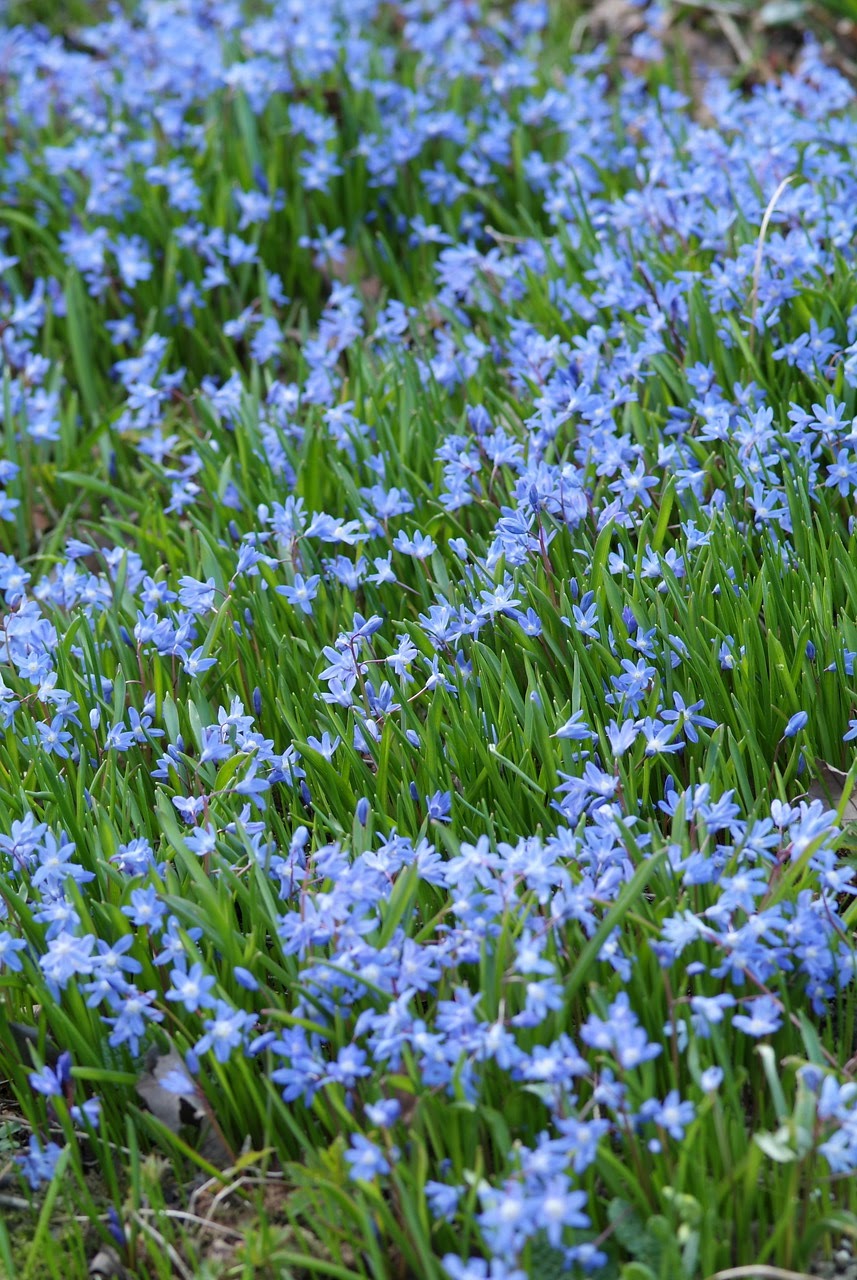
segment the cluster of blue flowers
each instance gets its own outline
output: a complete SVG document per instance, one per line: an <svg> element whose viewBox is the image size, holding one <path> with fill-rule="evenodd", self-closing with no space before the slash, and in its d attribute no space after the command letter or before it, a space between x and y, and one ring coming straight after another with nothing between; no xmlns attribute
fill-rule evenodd
<svg viewBox="0 0 857 1280"><path fill-rule="evenodd" d="M518 0L484 22L473 0L400 0L394 38L381 0L275 0L249 21L232 0L156 0L87 30L83 52L38 28L0 29L5 125L17 142L0 167L0 346L2 367L0 716L8 758L24 780L0 811L0 980L12 993L38 978L58 1008L93 1011L107 1062L133 1062L170 1030L195 1086L244 1057L296 1108L338 1089L356 1120L345 1159L354 1183L388 1178L408 1139L390 1080L477 1110L490 1092L536 1099L540 1121L516 1131L505 1168L454 1181L440 1160L424 1187L435 1223L474 1217L483 1256L443 1259L452 1280L516 1280L537 1237L585 1272L602 1267L587 1178L602 1152L635 1142L654 1159L679 1147L699 1113L721 1107L727 1026L754 1044L810 1016L824 1022L855 977L848 905L857 890L834 812L793 785L791 802L699 782L758 675L754 637L716 626L707 605L751 599L756 584L723 549L734 534L773 577L806 572L804 516L850 545L857 488L857 305L826 290L853 253L857 188L850 87L808 44L796 71L746 97L712 79L700 104L644 80L661 32L656 5L634 49L638 74L611 88L603 52L579 56L546 84L539 69L546 3ZM89 467L102 474L103 528L69 522L37 558L23 516L32 483L59 484ZM799 1077L815 1106L818 1151L834 1174L857 1170L854 1090L823 1060ZM821 594L812 627L784 641L783 664L830 685L853 674L854 628ZM267 914L260 934L231 897L242 962L225 968L218 934L204 929L192 900L198 871L218 886L249 875ZM467 715L508 787L539 792L540 829L477 804L490 767L452 739L451 714ZM537 762L507 758L510 730L488 692L490 654L520 697ZM100 1122L65 1058L28 1075L33 1091L67 1103L84 1129ZM188 551L162 563L123 500L118 468L157 500L163 535ZM771 709L769 768L792 751L794 783L811 714L798 704ZM242 123L230 205L222 200L222 104ZM44 1131L20 1162L32 1188L50 1176L61 1148ZM649 887L670 903L641 933L627 922L628 892ZM670 992L665 1027L632 994L640 968ZM305 681L289 689L248 673L276 666L277 630ZM400 795L386 814L377 803L391 750L404 762ZM724 695L714 706L691 658L701 634ZM338 769L351 776L353 830L333 817ZM532 232L503 231L512 174ZM591 943L602 989L582 994L574 964ZM256 131L276 112L280 188ZM56 325L70 335L66 367L42 354ZM536 654L552 666L565 705L533 677ZM375 265L385 289L348 271L359 253ZM426 757L439 762L426 789L404 779ZM62 789L80 796L78 830L62 817ZM123 831L105 777L127 787ZM288 1025L269 1017L273 991L288 1002ZM499 972L495 992L474 980L487 966ZM646 1067L670 1059L671 1088ZM835 740L855 736L844 704ZM308 277L315 295L291 302Z"/></svg>

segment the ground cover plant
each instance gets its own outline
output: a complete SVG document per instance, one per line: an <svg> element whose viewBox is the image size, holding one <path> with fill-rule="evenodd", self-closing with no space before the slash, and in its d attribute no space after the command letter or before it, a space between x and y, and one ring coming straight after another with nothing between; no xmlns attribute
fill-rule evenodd
<svg viewBox="0 0 857 1280"><path fill-rule="evenodd" d="M605 48L576 51L545 4L368 0L141 0L68 37L31 23L0 28L0 348L3 360L0 591L0 1272L17 1275L413 1277L458 1280L591 1275L641 1280L800 1272L856 1231L854 742L857 738L857 286L853 272L857 178L853 89L810 39L793 69L752 89L713 77L686 93L661 51L668 13L645 5L621 67Z"/></svg>

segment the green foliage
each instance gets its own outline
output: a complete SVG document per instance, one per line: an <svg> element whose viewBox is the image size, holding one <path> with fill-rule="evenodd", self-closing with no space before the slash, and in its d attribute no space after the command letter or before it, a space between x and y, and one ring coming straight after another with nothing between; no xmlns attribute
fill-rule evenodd
<svg viewBox="0 0 857 1280"><path fill-rule="evenodd" d="M399 225L419 215L453 235L461 209L431 207L409 171L392 192L390 226L369 232L376 194L358 163L327 193L301 190L300 152L280 96L256 114L237 89L206 104L198 163L208 224L234 232L233 187L249 187L258 166L270 191L302 192L254 233L263 259L284 281L287 375L307 377L305 348L332 286L293 246L318 223L346 228L353 252L344 272L373 305L394 296L414 307L400 352L355 343L343 358L343 393L372 434L335 449L320 406L307 406L304 436L280 441L305 508L357 520L376 453L385 459L385 482L410 492L438 549L424 561L395 554L396 582L362 582L358 598L328 576L308 617L275 590L321 569L320 551L306 540L271 546L276 566L236 576L235 546L258 512L284 500L284 478L264 463L267 375L223 328L248 305L274 315L264 275L248 264L188 324L174 328L170 356L196 390L165 407L165 422L199 457L200 505L171 520L164 469L141 457L117 426L123 396L111 374L105 315L122 311L117 297L96 302L57 248L61 196L46 188L41 222L21 207L3 211L17 288L46 273L60 282L45 325L43 352L64 387L60 439L37 452L13 410L7 379L3 425L20 507L0 529L1 548L46 581L70 537L89 541L93 569L104 571L104 545L132 547L146 572L174 581L190 571L216 583L217 605L200 620L199 647L219 662L206 681L185 681L174 658L130 645L139 604L121 567L94 625L53 605L59 684L111 726L154 697L154 722L184 748L157 779L158 741L144 734L133 757L105 750L97 728L80 724L81 751L63 763L25 746L45 721L39 699L24 681L16 732L0 739L0 826L29 811L70 838L91 881L68 889L83 926L101 938L130 936L128 883L110 860L131 839L148 840L164 868L155 881L190 958L217 974L217 992L284 1036L296 1027L329 1036L329 1058L354 1042L354 1012L327 1003L279 934L283 906L250 834L225 803L246 761L199 759L219 707L259 704L259 734L300 751L306 786L279 789L266 814L273 847L284 852L304 827L311 852L337 840L359 855L389 836L432 841L447 859L487 834L492 849L524 832L547 839L565 824L552 799L579 761L556 727L579 712L609 759L604 695L633 628L683 640L683 662L651 678L639 716L698 697L717 726L666 759L648 753L642 737L614 765L625 814L655 813L645 826L623 825L627 880L587 929L572 921L545 948L563 974L561 1005L520 1040L528 1050L574 1032L624 991L663 1055L628 1074L630 1107L678 1088L695 1092L697 1113L679 1147L647 1144L631 1125L581 1177L594 1221L579 1238L606 1247L605 1280L698 1280L745 1258L806 1267L835 1232L857 1225L857 1188L818 1177L819 1111L799 1069L845 1070L854 1051L855 990L843 989L833 1016L809 1019L801 996L782 983L783 1033L760 1049L725 1027L695 1038L686 1015L691 990L681 965L661 965L650 946L669 917L714 905L709 884L685 885L671 866L720 839L656 808L667 783L734 793L748 822L805 793L810 774L850 767L843 734L857 691L842 652L857 649L857 537L835 492L811 502L796 454L786 470L796 558L786 574L774 542L748 535L749 505L712 522L707 543L693 546L681 524L676 478L663 467L640 529L583 524L573 537L547 513L538 518L545 552L533 573L510 572L515 591L543 622L536 636L499 611L429 699L415 684L363 749L354 743L352 712L318 696L322 651L359 612L395 620L427 660L433 653L420 619L441 594L456 608L471 604L449 548L457 537L482 556L516 477L500 465L480 501L456 511L442 505L439 448L468 403L483 403L518 437L521 407L501 371L487 367L447 396L416 363L432 324L437 253L428 243L411 253ZM166 1119L140 1099L141 1056L107 1044L101 1013L74 986L60 999L38 964L46 930L12 877L0 881L3 915L27 944L24 971L0 973L0 1069L18 1119L0 1127L0 1172L33 1129L65 1142L56 1176L0 1232L0 1271L83 1280L94 1246L111 1246L107 1207L121 1220L128 1274L444 1280L441 1256L477 1254L482 1181L500 1178L546 1127L545 1093L486 1066L475 1102L464 1086L465 1061L451 1094L425 1086L411 1053L382 1082L406 1115L398 1151L366 1121L360 1090L330 1083L309 1102L284 1102L271 1051L200 1061L191 1123ZM656 458L670 410L691 400L690 367L710 362L722 387L753 379L775 405L825 400L827 382L772 360L770 340L721 340L699 286L691 292L686 347L659 356L638 400L617 409L624 436ZM517 124L503 189L483 194L497 242L531 237L544 248L544 274L531 273L517 304L535 325L571 344L583 330L556 307L556 284L581 283L600 232L581 217L579 245L548 222L526 179L525 160L539 141L549 162L559 158L559 140ZM512 894L495 935L418 1005L455 1000L458 977L478 999L479 1017L500 1023L522 1014L527 992L513 959L525 927L546 928L549 907ZM182 280L200 284L204 264L170 235L178 220L155 185L134 190L133 230L169 248L134 296L143 338L166 329ZM451 902L411 866L397 873L368 939L379 950L400 936L418 943L445 936ZM164 997L165 975L135 933L140 989L156 991L163 1023L151 1031L155 1050L187 1054L199 1040L199 1018ZM68 1050L75 1088L102 1098L101 1129L75 1131L62 1098L48 1109L28 1078ZM782 325L843 324L857 297L853 268L840 260L822 299L790 298ZM312 101L335 97L343 150L380 124L377 103L334 68ZM691 439L705 485L745 495L755 472L710 440ZM101 17L100 5L11 0L7 17L61 31ZM173 798L211 796L217 845L202 859L190 850ZM346 1159L349 1137L372 1131L391 1161L390 1181L354 1183ZM228 428L199 382L251 365L234 426ZM765 903L794 901L810 883L810 848L772 873ZM455 1226L430 1216L425 1185L439 1174L467 1191ZM524 1262L539 1280L573 1273L544 1232L526 1245ZM710 251L691 243L638 266L656 275L711 266ZM505 304L491 281L475 329L487 345L505 335ZM603 625L596 639L567 624L585 580ZM643 571L646 548L683 558L696 589L687 592L668 565L658 579ZM361 985L366 1010L382 1011L391 998L369 968L339 975ZM427 797L449 791L456 821L448 828L428 813ZM627 980L604 959L618 933L632 962ZM369 652L380 670L395 650L383 630ZM701 1091L702 1070L715 1064L724 1072L720 1093ZM686 953L704 969L715 952L701 937ZM310 743L324 733L342 740L332 761ZM627 174L600 172L604 193L621 193ZM783 738L791 715L808 712L801 738ZM579 1099L588 1117L601 1113L589 1081ZM571 458L574 442L550 445L551 462ZM716 652L731 636L735 663L721 668ZM594 480L592 507L610 492L605 474ZM219 1233L229 1256L217 1262L210 1240ZM105 682L92 692L80 657ZM245 969L259 981L250 994L235 975ZM839 381L836 392L854 413L854 393ZM849 804L854 765L836 802ZM850 929L857 910L852 897L841 917ZM637 326L618 306L610 321ZM608 568L618 546L627 570ZM64 141L60 122L42 140ZM52 1262L51 1236L67 1254Z"/></svg>

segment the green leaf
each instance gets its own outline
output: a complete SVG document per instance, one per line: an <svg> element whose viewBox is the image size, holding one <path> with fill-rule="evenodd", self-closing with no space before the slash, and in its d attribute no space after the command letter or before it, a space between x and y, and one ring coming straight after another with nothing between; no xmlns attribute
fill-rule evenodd
<svg viewBox="0 0 857 1280"><path fill-rule="evenodd" d="M68 334L75 374L85 408L90 418L95 418L99 405L94 373L93 345L87 310L87 302L80 277L74 269L70 269L66 275L65 294Z"/></svg>

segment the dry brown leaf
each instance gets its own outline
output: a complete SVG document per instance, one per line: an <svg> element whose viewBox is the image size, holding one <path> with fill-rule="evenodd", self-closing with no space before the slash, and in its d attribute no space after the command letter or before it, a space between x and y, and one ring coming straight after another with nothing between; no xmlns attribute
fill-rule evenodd
<svg viewBox="0 0 857 1280"><path fill-rule="evenodd" d="M202 1097L190 1079L183 1058L172 1048L167 1054L159 1054L156 1050L150 1053L146 1061L147 1069L137 1082L136 1091L148 1111L177 1135L186 1126L197 1130L195 1145L199 1153L211 1164L222 1168L231 1163L231 1154L216 1129L211 1123ZM185 1078L188 1087L182 1088L180 1084L181 1077ZM169 1088L164 1083L169 1077Z"/></svg>
<svg viewBox="0 0 857 1280"><path fill-rule="evenodd" d="M178 1133L183 1126L201 1122L205 1114L182 1059L174 1049L165 1054L151 1053L146 1060L147 1069L137 1082L136 1090L148 1110L174 1133ZM163 1087L163 1080L172 1073L181 1074L186 1078L190 1087L181 1092Z"/></svg>
<svg viewBox="0 0 857 1280"><path fill-rule="evenodd" d="M832 808L838 809L845 791L845 784L848 777L847 773L819 760L815 766L818 777L808 788L807 793L810 799L818 799ZM849 788L850 793L842 810L841 819L842 823L857 823L857 793Z"/></svg>
<svg viewBox="0 0 857 1280"><path fill-rule="evenodd" d="M627 0L596 0L595 4L591 5L586 16L586 24L589 31L596 39L604 39L617 38L621 40L628 40L645 28L645 20L639 8Z"/></svg>
<svg viewBox="0 0 857 1280"><path fill-rule="evenodd" d="M88 1272L92 1280L126 1280L128 1273L122 1263L118 1253L113 1247L101 1249L93 1258L89 1265Z"/></svg>

